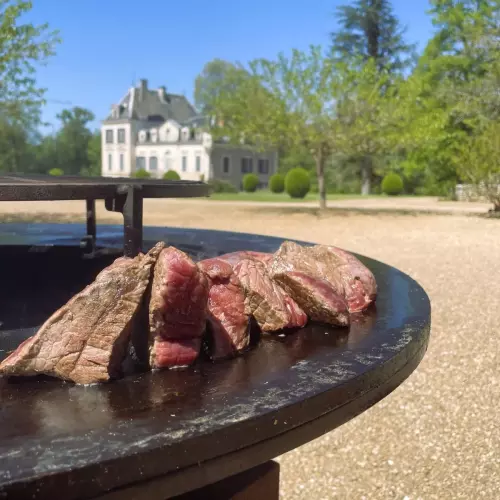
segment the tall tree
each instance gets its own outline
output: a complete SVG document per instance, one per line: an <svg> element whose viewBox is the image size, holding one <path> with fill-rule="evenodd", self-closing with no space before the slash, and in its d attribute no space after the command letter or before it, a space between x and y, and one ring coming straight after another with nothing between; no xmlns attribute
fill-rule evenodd
<svg viewBox="0 0 500 500"><path fill-rule="evenodd" d="M58 167L62 169L64 173L73 175L80 174L82 170L86 171L90 166L88 151L89 144L92 138L92 133L88 126L95 118L92 112L86 109L78 107L75 107L69 110L65 109L58 116L62 126L57 134L56 139L58 159Z"/></svg>
<svg viewBox="0 0 500 500"><path fill-rule="evenodd" d="M395 15L390 0L354 0L351 4L339 6L336 15L339 25L339 30L331 33L332 53L335 59L342 62L351 61L366 63L370 58L374 60L379 70L385 69L391 73L398 73L410 67L415 61L415 46L405 41L406 28L403 27Z"/></svg>
<svg viewBox="0 0 500 500"><path fill-rule="evenodd" d="M275 61L261 59L253 61L249 64L249 76L234 75L228 83L233 90L229 92L220 92L212 104L219 117L223 118L224 127L218 133L238 143L242 138L261 148L275 147L279 150L293 151L308 150L315 163L321 209L326 206L325 166L330 157L336 150L336 102L339 86L331 59L324 54L320 47L312 47L306 53L294 49L290 58L281 53Z"/></svg>
<svg viewBox="0 0 500 500"><path fill-rule="evenodd" d="M27 130L21 124L4 119L0 119L0 172L10 173L32 171L34 155L33 154L32 138Z"/></svg>
<svg viewBox="0 0 500 500"><path fill-rule="evenodd" d="M100 176L102 171L101 168L101 147L102 143L101 138L101 134L99 130L95 130L90 139L88 144L87 151L88 163L89 165L87 169L82 171L82 175L95 176Z"/></svg>
<svg viewBox="0 0 500 500"><path fill-rule="evenodd" d="M338 103L337 114L340 124L337 141L343 153L349 155L351 159L355 159L361 174L361 193L365 195L370 194L375 162L383 156L392 152L394 145L393 137L400 134L404 125L395 112L399 103L398 88L391 80L389 72L385 70L379 70L374 59L370 59L361 69L354 68L344 65L342 69L342 89L341 98Z"/></svg>
<svg viewBox="0 0 500 500"><path fill-rule="evenodd" d="M475 134L475 129L482 126L482 122L497 116L500 102L497 89L500 83L500 66L498 60L500 45L500 2L496 0L432 0L430 13L436 31L425 49L412 78L421 81L421 91L415 98L434 118L438 118L441 128L427 145L414 153L420 160L416 162L424 170L433 194L448 194L462 178L461 161L457 152L470 136Z"/></svg>
<svg viewBox="0 0 500 500"><path fill-rule="evenodd" d="M211 104L221 92L231 92L234 88L233 83L236 75L243 76L248 75L242 66L217 58L206 63L201 72L195 79L194 97L195 105L199 111L210 116L212 112Z"/></svg>
<svg viewBox="0 0 500 500"><path fill-rule="evenodd" d="M50 56L54 55L54 49L59 41L56 32L50 30L47 24L36 25L22 21L24 16L32 9L32 2L23 0L0 0L0 114L4 119L21 122L25 124L36 124L40 118L40 107L44 101L45 89L38 87L36 80L36 67L45 64Z"/></svg>
<svg viewBox="0 0 500 500"><path fill-rule="evenodd" d="M52 135L46 135L35 145L34 149L36 170L37 172L47 174L52 168L61 168L56 136Z"/></svg>

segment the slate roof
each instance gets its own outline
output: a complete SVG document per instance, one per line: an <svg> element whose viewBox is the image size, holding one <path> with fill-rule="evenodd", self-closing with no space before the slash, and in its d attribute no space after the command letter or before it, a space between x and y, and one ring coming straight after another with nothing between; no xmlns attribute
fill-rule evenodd
<svg viewBox="0 0 500 500"><path fill-rule="evenodd" d="M198 124L205 123L205 117L199 115L185 96L165 92L163 99L157 89L146 89L141 100L140 97L140 90L137 86L129 90L126 95L118 104L118 116L114 118L111 112L104 122L134 119L152 123L159 125L168 119L174 120L182 125L189 124L192 126L199 126Z"/></svg>

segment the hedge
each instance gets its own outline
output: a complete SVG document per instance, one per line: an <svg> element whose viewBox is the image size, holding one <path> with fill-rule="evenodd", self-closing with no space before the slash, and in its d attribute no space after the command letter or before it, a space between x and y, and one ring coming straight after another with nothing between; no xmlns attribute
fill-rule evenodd
<svg viewBox="0 0 500 500"><path fill-rule="evenodd" d="M389 173L383 178L381 186L383 193L387 194L392 196L397 195L403 192L404 185L401 176L396 173Z"/></svg>
<svg viewBox="0 0 500 500"><path fill-rule="evenodd" d="M301 167L297 167L292 169L286 174L285 179L285 191L293 198L303 198L307 195L310 190L311 184L309 175L308 171Z"/></svg>
<svg viewBox="0 0 500 500"><path fill-rule="evenodd" d="M254 192L256 191L259 184L259 179L257 175L253 174L246 174L243 178L243 190L246 192Z"/></svg>
<svg viewBox="0 0 500 500"><path fill-rule="evenodd" d="M281 174L275 174L270 177L269 182L269 188L272 193L277 193L275 194L283 193L285 189L285 178L286 177Z"/></svg>

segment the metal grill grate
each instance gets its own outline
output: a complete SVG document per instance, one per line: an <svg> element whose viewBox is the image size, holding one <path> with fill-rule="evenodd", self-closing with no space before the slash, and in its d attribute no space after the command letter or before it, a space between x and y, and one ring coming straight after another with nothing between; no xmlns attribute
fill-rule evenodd
<svg viewBox="0 0 500 500"><path fill-rule="evenodd" d="M82 240L82 246L90 256L95 255L96 227L95 199L104 199L107 210L123 213L124 220L124 255L132 257L137 255L142 245L143 198L170 198L201 197L208 196L210 192L209 186L203 182L191 181L174 181L150 179L143 179L66 176L55 177L46 175L33 175L13 174L0 177L0 201L39 201L62 200L86 200L87 212L87 234Z"/></svg>

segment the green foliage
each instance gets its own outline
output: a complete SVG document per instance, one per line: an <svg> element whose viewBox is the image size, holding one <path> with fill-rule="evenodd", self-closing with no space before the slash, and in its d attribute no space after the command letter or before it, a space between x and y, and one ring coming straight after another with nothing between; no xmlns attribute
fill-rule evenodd
<svg viewBox="0 0 500 500"><path fill-rule="evenodd" d="M272 193L283 193L285 189L285 176L281 174L275 174L270 177L269 182L269 188Z"/></svg>
<svg viewBox="0 0 500 500"><path fill-rule="evenodd" d="M40 121L40 108L44 101L45 89L38 87L36 80L36 67L43 66L54 53L55 46L60 42L56 32L50 30L47 24L36 25L26 21L32 8L32 2L23 0L0 0L0 116L9 121L21 123L26 127L30 127L38 125Z"/></svg>
<svg viewBox="0 0 500 500"><path fill-rule="evenodd" d="M91 136L88 142L87 147L87 161L88 167L83 167L81 171L81 175L94 176L101 176L102 172L101 165L101 146L102 144L100 131L95 131Z"/></svg>
<svg viewBox="0 0 500 500"><path fill-rule="evenodd" d="M163 178L165 180L181 180L181 178L179 174L175 171L173 170L168 170L168 171L164 173Z"/></svg>
<svg viewBox="0 0 500 500"><path fill-rule="evenodd" d="M212 179L208 181L208 185L211 187L213 192L216 193L237 193L238 189L232 184L228 182L220 180L214 179Z"/></svg>
<svg viewBox="0 0 500 500"><path fill-rule="evenodd" d="M249 174L244 175L242 182L243 190L246 192L254 192L256 191L259 184L259 179L257 175L249 173Z"/></svg>
<svg viewBox="0 0 500 500"><path fill-rule="evenodd" d="M147 179L151 177L151 174L147 171L144 169L139 169L134 173L134 177L136 178L143 179Z"/></svg>
<svg viewBox="0 0 500 500"><path fill-rule="evenodd" d="M64 175L64 171L62 169L58 168L53 168L48 171L48 173L49 175L54 176L60 176Z"/></svg>
<svg viewBox="0 0 500 500"><path fill-rule="evenodd" d="M402 193L404 188L403 180L399 174L395 173L389 173L383 178L381 186L382 192L388 195L394 196Z"/></svg>
<svg viewBox="0 0 500 500"><path fill-rule="evenodd" d="M57 117L61 123L61 128L56 135L57 147L57 152L61 166L67 174L78 175L82 169L89 169L90 165L88 150L93 135L87 125L96 118L93 113L86 109L78 107L70 109L64 109Z"/></svg>
<svg viewBox="0 0 500 500"><path fill-rule="evenodd" d="M21 124L0 118L0 172L28 172L32 171L34 164L34 148L31 142L31 138L29 133Z"/></svg>
<svg viewBox="0 0 500 500"><path fill-rule="evenodd" d="M233 92L235 84L239 78L245 78L246 72L242 67L226 61L217 58L205 64L202 72L195 78L194 93L195 106L204 114L212 114L214 110L213 103L217 100L221 93L228 92Z"/></svg>
<svg viewBox="0 0 500 500"><path fill-rule="evenodd" d="M300 167L292 169L286 174L285 179L285 191L293 198L304 198L309 191L311 186L309 173L304 169Z"/></svg>
<svg viewBox="0 0 500 500"><path fill-rule="evenodd" d="M392 6L389 0L356 0L350 4L337 7L337 19L340 29L331 34L332 42L332 52L338 61L350 61L355 63L359 62L363 64L372 59L379 70L387 70L392 73L404 70L411 66L415 60L415 45L409 45L405 40L406 30L394 14Z"/></svg>
<svg viewBox="0 0 500 500"><path fill-rule="evenodd" d="M475 135L471 137L461 145L458 155L458 172L465 181L473 184L480 194L484 195L494 206L495 212L500 210L500 122L491 122Z"/></svg>

